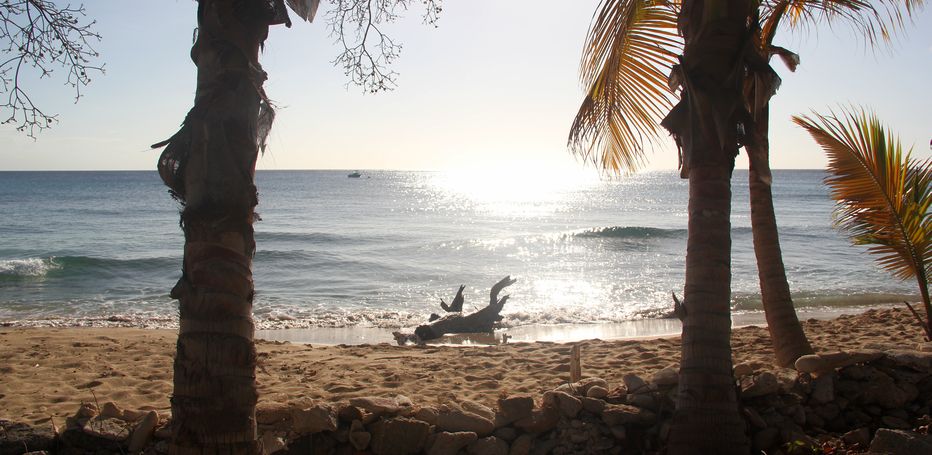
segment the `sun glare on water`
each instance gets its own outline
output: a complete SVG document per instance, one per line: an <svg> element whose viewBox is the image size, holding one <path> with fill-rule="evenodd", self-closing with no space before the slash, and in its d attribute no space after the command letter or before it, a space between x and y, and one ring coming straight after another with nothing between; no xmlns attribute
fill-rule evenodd
<svg viewBox="0 0 932 455"><path fill-rule="evenodd" d="M437 190L447 197L462 198L475 205L478 210L496 215L511 216L531 216L551 213L565 208L572 203L575 193L600 183L600 179L593 171L576 169L560 170L549 168L532 168L515 166L506 168L502 167L488 170L460 170L440 172L433 176L431 183Z"/></svg>

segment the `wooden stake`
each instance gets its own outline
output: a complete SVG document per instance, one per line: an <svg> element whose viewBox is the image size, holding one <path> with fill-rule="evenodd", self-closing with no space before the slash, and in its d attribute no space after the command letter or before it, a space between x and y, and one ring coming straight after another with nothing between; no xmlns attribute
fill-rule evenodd
<svg viewBox="0 0 932 455"><path fill-rule="evenodd" d="M574 383L579 381L581 378L581 371L580 354L581 348L579 344L575 344L571 349L570 356L570 381Z"/></svg>

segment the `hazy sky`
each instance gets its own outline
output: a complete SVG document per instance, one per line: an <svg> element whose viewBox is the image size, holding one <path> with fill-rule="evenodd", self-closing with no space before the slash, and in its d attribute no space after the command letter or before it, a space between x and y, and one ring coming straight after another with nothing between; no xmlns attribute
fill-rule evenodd
<svg viewBox="0 0 932 455"><path fill-rule="evenodd" d="M258 163L261 169L380 169L439 170L487 168L582 168L565 147L567 131L583 94L577 75L580 48L598 0L483 0L445 1L438 29L423 25L417 7L388 31L405 46L394 69L400 73L396 91L374 95L364 94L358 87L345 87L347 77L330 63L338 51L323 21L274 27L261 60L270 77L265 90L280 105L268 152ZM196 3L189 0L88 1L87 9L103 39L98 48L106 65L106 75L97 77L77 105L59 79L46 80L29 88L46 109L60 114L60 123L33 141L5 125L0 128L0 170L154 169L158 153L147 146L173 135L193 101L195 69L189 58ZM776 43L799 53L803 64L791 74L775 62L784 82L772 104L771 125L772 164L774 168L822 168L825 156L804 132L790 123L788 116L849 102L872 107L920 157L928 156L932 125L932 11L924 10L894 46L874 52L845 28L812 30L802 35L783 32ZM672 145L651 154L650 169L675 169L676 155Z"/></svg>

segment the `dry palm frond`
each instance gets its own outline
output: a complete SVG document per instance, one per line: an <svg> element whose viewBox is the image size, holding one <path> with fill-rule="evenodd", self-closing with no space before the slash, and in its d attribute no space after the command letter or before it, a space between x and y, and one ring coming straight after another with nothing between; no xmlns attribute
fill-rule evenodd
<svg viewBox="0 0 932 455"><path fill-rule="evenodd" d="M783 22L791 29L807 29L822 21L832 25L840 22L849 24L873 46L880 41L887 42L902 28L915 11L922 7L925 0L772 0L765 0L762 4L762 29L765 43L772 43L777 27Z"/></svg>
<svg viewBox="0 0 932 455"><path fill-rule="evenodd" d="M874 114L859 109L839 115L794 117L793 121L807 130L826 152L829 158L827 184L831 189L831 196L837 203L835 217L836 225L848 233L854 243L868 245L871 253L876 254L879 265L901 279L917 278L926 311L924 327L928 338L932 339L932 306L929 301L928 284L932 254L932 214L928 211L932 200L932 161L916 161L911 158L909 152L903 153L899 140L890 137Z"/></svg>
<svg viewBox="0 0 932 455"><path fill-rule="evenodd" d="M673 105L674 94L668 85L668 76L682 48L682 41L677 32L677 4L668 0L603 0L593 19L585 44L581 65L581 78L588 92L576 116L569 135L569 146L576 154L606 170L617 172L636 170L644 161L644 144L655 141L659 136L659 122Z"/></svg>

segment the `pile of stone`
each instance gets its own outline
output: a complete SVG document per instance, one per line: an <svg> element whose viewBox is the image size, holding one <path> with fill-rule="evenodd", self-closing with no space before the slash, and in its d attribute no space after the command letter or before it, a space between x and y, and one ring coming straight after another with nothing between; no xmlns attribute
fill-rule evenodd
<svg viewBox="0 0 932 455"><path fill-rule="evenodd" d="M170 436L168 417L162 417L155 411L137 411L120 409L115 403L107 402L99 408L95 404L83 403L74 415L67 418L64 429L60 429L50 422L48 426L32 426L4 421L0 421L0 455L17 454L64 454L111 453L139 453L145 451L167 451L167 441Z"/></svg>
<svg viewBox="0 0 932 455"><path fill-rule="evenodd" d="M596 377L565 384L540 396L503 394L493 408L477 402L452 400L438 405L418 405L405 396L357 398L334 404L306 400L287 403L261 403L257 409L257 425L266 453L289 453L458 454L521 455L526 454L659 453L668 436L677 392L678 371L669 367L646 379L632 374L623 377L623 384L610 384ZM932 436L928 436L932 398L932 354L913 351L867 351L802 357L793 369L777 369L765 364L744 363L735 366L736 387L755 453L782 454L800 448L831 448L836 453L860 452L900 454L932 453ZM51 444L31 446L59 453L167 453L168 421L154 412L130 412L107 402L101 409L85 403ZM25 452L9 449L1 435L12 434L0 421L0 454Z"/></svg>

